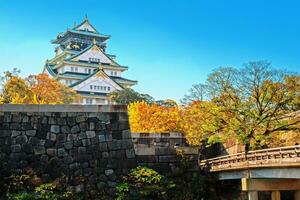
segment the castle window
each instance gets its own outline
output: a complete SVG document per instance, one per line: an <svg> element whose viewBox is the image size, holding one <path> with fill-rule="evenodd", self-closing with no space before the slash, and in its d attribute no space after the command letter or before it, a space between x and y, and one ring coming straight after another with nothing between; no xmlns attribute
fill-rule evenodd
<svg viewBox="0 0 300 200"><path fill-rule="evenodd" d="M75 72L78 72L78 67L75 67Z"/></svg>
<svg viewBox="0 0 300 200"><path fill-rule="evenodd" d="M117 72L114 72L114 75L117 76Z"/></svg>
<svg viewBox="0 0 300 200"><path fill-rule="evenodd" d="M110 71L111 76L113 76L113 71Z"/></svg>
<svg viewBox="0 0 300 200"><path fill-rule="evenodd" d="M86 98L86 104L93 104L93 99L91 98Z"/></svg>
<svg viewBox="0 0 300 200"><path fill-rule="evenodd" d="M74 67L71 67L71 72L75 71L74 70Z"/></svg>
<svg viewBox="0 0 300 200"><path fill-rule="evenodd" d="M93 88L92 84L91 86L90 84L90 90L94 89Z"/></svg>
<svg viewBox="0 0 300 200"><path fill-rule="evenodd" d="M110 91L110 87L108 87L108 91Z"/></svg>
<svg viewBox="0 0 300 200"><path fill-rule="evenodd" d="M88 69L88 73L91 74L91 69Z"/></svg>

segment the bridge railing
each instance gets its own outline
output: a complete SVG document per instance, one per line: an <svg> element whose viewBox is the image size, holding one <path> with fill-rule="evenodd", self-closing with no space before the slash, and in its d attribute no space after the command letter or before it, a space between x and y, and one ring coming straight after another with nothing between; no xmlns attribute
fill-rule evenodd
<svg viewBox="0 0 300 200"><path fill-rule="evenodd" d="M245 153L240 153L223 156L205 160L200 160L198 164L202 167L206 166L210 167L210 171L225 171L242 169L251 168L276 167L287 167L300 166L300 145L296 145L298 146L293 146L274 148L259 150L253 151L249 151L246 157Z"/></svg>

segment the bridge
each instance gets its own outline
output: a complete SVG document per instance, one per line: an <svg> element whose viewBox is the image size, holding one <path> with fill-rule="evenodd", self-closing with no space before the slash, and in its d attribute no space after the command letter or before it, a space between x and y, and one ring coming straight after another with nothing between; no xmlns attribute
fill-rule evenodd
<svg viewBox="0 0 300 200"><path fill-rule="evenodd" d="M300 200L300 145L292 146L266 149L254 151L250 151L246 154L244 153L240 153L217 157L205 160L200 160L199 163L200 167L208 167L209 171L218 175L219 180L227 180L240 179L242 184L242 191L248 192L248 200L258 200L258 192L265 191L271 191L271 200L281 200L280 191L294 191L294 200Z"/></svg>

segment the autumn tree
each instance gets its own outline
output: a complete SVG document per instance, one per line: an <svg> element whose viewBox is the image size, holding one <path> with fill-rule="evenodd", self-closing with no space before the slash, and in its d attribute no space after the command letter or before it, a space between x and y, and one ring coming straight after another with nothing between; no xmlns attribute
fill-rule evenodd
<svg viewBox="0 0 300 200"><path fill-rule="evenodd" d="M123 90L118 90L113 92L109 94L110 101L115 102L121 104L129 104L133 102L137 102L142 101L149 103L153 103L154 102L154 98L147 94L138 93L132 89L128 88L124 88Z"/></svg>
<svg viewBox="0 0 300 200"><path fill-rule="evenodd" d="M168 107L172 107L177 106L177 104L175 100L170 99L166 99L164 100L158 100L154 102L156 104L162 106Z"/></svg>
<svg viewBox="0 0 300 200"><path fill-rule="evenodd" d="M39 74L37 75L31 75L26 79L28 83L28 85L34 96L34 102L35 100L37 104L61 104L66 103L64 104L72 103L76 95L76 92L64 85L54 79L50 78L47 74Z"/></svg>
<svg viewBox="0 0 300 200"><path fill-rule="evenodd" d="M1 77L2 91L1 89L0 99L1 103L22 104L56 104L71 103L76 97L76 92L64 85L53 79L52 79L45 74L31 75L24 79L18 76L18 70L15 69L11 72L4 72L4 76Z"/></svg>
<svg viewBox="0 0 300 200"><path fill-rule="evenodd" d="M234 135L240 141L245 144L247 151L250 147L255 148L260 148L268 145L268 139L275 131L287 131L299 129L300 120L289 120L295 118L294 113L299 107L299 93L300 77L295 74L286 73L272 68L270 63L262 61L250 62L244 65L242 69L226 68L219 68L209 75L207 82L208 91L212 101L218 105L223 107L231 117L222 121L227 123L222 125L222 130L218 130L229 136Z"/></svg>
<svg viewBox="0 0 300 200"><path fill-rule="evenodd" d="M222 134L219 134L219 132L223 127L229 115L227 115L225 109L221 106L220 106L213 102L207 101L194 101L181 109L179 113L180 117L179 126L180 131L184 133L188 143L192 145L199 146L204 145L204 146L216 143L221 141L223 136Z"/></svg>
<svg viewBox="0 0 300 200"><path fill-rule="evenodd" d="M176 106L168 107L156 104L149 104L145 102L135 102L129 104L128 109L130 127L132 132L153 133L166 133L172 131L178 131L180 118L179 115L179 108Z"/></svg>
<svg viewBox="0 0 300 200"><path fill-rule="evenodd" d="M29 103L32 101L33 95L31 91L29 89L27 85L25 80L17 75L21 72L16 68L15 67L12 71L8 71L4 72L0 79L1 81L1 92L0 96L1 100L1 103L9 103L18 104L16 103L24 104Z"/></svg>
<svg viewBox="0 0 300 200"><path fill-rule="evenodd" d="M205 84L199 83L201 84L196 84L192 85L192 86L188 92L188 93L184 95L184 96L180 101L181 103L186 105L192 103L194 101L202 101L206 99L207 95L207 86Z"/></svg>

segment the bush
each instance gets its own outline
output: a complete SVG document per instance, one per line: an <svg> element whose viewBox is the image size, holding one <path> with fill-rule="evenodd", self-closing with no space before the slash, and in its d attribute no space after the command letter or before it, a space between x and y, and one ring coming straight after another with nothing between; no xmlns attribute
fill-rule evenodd
<svg viewBox="0 0 300 200"><path fill-rule="evenodd" d="M136 168L132 169L130 173L122 179L124 181L117 186L116 200L123 200L128 199L132 200L137 199L168 199L168 193L171 189L175 187L175 184L164 176L160 174L154 170L144 167L139 166Z"/></svg>
<svg viewBox="0 0 300 200"><path fill-rule="evenodd" d="M24 192L22 193L16 193L8 194L7 197L9 200L35 200L37 199L35 194Z"/></svg>

